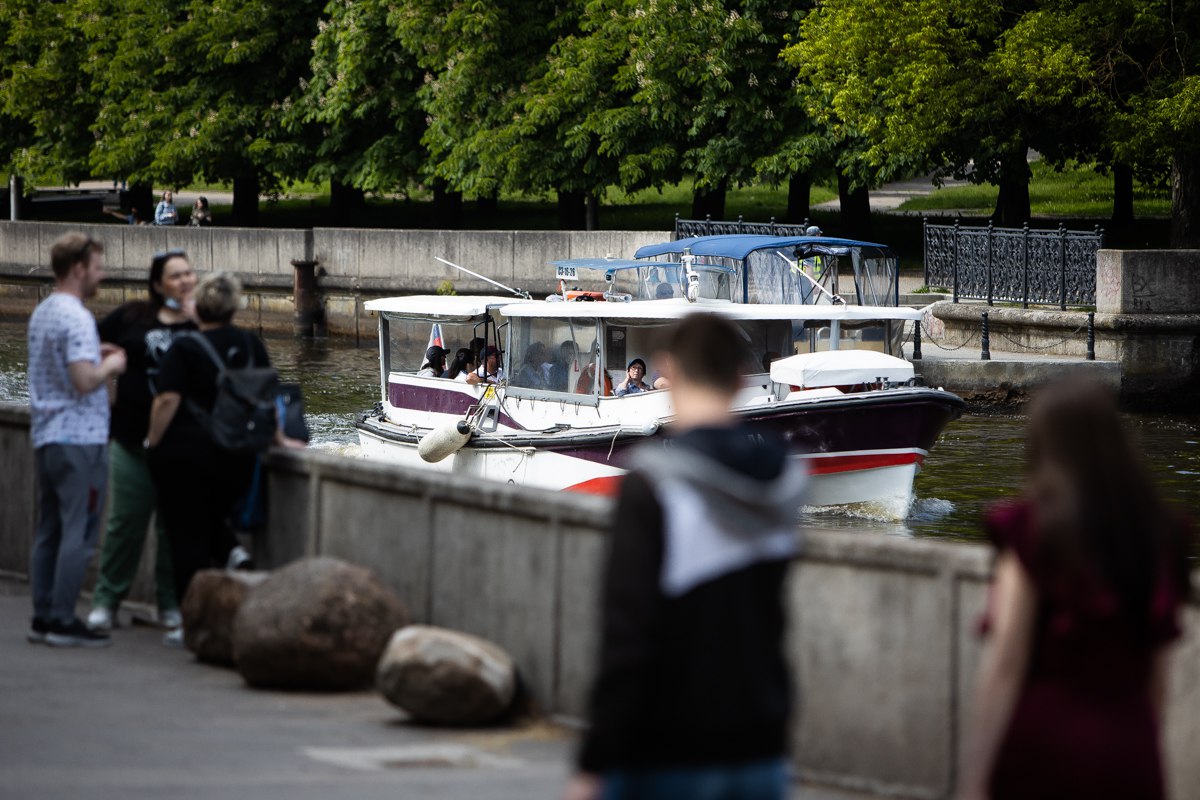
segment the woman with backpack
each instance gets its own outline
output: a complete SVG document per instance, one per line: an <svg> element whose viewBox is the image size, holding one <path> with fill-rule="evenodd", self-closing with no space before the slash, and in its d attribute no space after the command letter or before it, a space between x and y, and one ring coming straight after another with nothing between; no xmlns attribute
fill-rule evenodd
<svg viewBox="0 0 1200 800"><path fill-rule="evenodd" d="M173 555L175 591L181 604L194 573L209 567L250 568L249 555L239 546L229 521L235 504L251 485L257 453L253 450L233 449L213 431L214 410L219 398L218 379L225 373L250 369L273 373L267 351L258 336L231 323L241 300L241 283L229 273L217 272L201 280L194 297L200 332L177 339L160 366L147 441L159 498L159 509L167 531ZM272 441L283 446L303 447L303 442L287 439L270 419L271 436L257 446L263 449ZM173 638L182 643L181 632Z"/></svg>

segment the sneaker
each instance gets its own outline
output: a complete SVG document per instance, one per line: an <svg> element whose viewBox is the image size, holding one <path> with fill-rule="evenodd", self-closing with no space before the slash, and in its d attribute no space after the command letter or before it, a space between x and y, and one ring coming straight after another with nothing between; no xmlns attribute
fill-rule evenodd
<svg viewBox="0 0 1200 800"><path fill-rule="evenodd" d="M108 647L111 643L111 639L107 633L92 630L81 620L77 618L66 624L51 621L46 637L46 643L51 646L58 647Z"/></svg>
<svg viewBox="0 0 1200 800"><path fill-rule="evenodd" d="M163 637L162 642L164 646L181 648L185 646L183 631L181 626L167 632Z"/></svg>
<svg viewBox="0 0 1200 800"><path fill-rule="evenodd" d="M106 632L111 631L114 626L114 615L113 610L103 606L96 606L90 612L86 620L87 627L94 631Z"/></svg>
<svg viewBox="0 0 1200 800"><path fill-rule="evenodd" d="M240 570L249 571L254 569L254 562L249 552L243 547L239 545L234 547L231 551L228 558L226 568L228 570Z"/></svg>
<svg viewBox="0 0 1200 800"><path fill-rule="evenodd" d="M50 626L50 624L47 620L34 616L32 620L26 636L28 643L45 643Z"/></svg>
<svg viewBox="0 0 1200 800"><path fill-rule="evenodd" d="M161 610L159 613L158 619L161 626L168 629L176 629L181 627L183 623L182 615L180 609L176 608Z"/></svg>

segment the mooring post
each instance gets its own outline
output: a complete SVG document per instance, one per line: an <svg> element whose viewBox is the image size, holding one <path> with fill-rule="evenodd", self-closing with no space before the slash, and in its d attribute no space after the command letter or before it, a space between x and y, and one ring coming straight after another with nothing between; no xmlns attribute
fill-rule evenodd
<svg viewBox="0 0 1200 800"><path fill-rule="evenodd" d="M921 339L921 320L916 320L914 324L913 341L913 351L912 360L922 360Z"/></svg>
<svg viewBox="0 0 1200 800"><path fill-rule="evenodd" d="M988 312L982 312L982 328L981 351L981 360L991 360L990 349L989 323Z"/></svg>
<svg viewBox="0 0 1200 800"><path fill-rule="evenodd" d="M315 260L291 260L294 270L294 284L293 291L295 312L294 317L294 335L298 337L312 337L323 338L328 334L323 304L317 281L316 268L319 262Z"/></svg>
<svg viewBox="0 0 1200 800"><path fill-rule="evenodd" d="M20 212L19 207L23 190L21 183L21 179L15 174L11 174L9 187L10 195L10 221L18 221L20 217Z"/></svg>
<svg viewBox="0 0 1200 800"><path fill-rule="evenodd" d="M1086 359L1090 361L1095 361L1095 331L1094 322L1095 312L1089 312L1087 326L1087 352Z"/></svg>

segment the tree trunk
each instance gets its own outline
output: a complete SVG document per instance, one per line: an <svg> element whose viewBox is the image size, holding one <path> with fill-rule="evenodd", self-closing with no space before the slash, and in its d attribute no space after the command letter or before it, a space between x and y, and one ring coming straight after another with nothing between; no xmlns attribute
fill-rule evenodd
<svg viewBox="0 0 1200 800"><path fill-rule="evenodd" d="M1113 225L1129 224L1134 221L1134 208L1133 169L1127 165L1119 162L1112 165L1113 178L1113 204L1112 221Z"/></svg>
<svg viewBox="0 0 1200 800"><path fill-rule="evenodd" d="M1015 152L1004 159L1001 165L997 202L992 218L993 222L999 227L1018 228L1030 219L1031 213L1029 191L1029 184L1031 173L1028 165L1026 148L1020 148L1019 152Z"/></svg>
<svg viewBox="0 0 1200 800"><path fill-rule="evenodd" d="M599 230L600 208L600 199L598 195L593 193L587 193L585 200L585 230L590 231Z"/></svg>
<svg viewBox="0 0 1200 800"><path fill-rule="evenodd" d="M586 227L586 212L584 192L571 190L558 190L557 195L557 204L559 228L563 230L579 230Z"/></svg>
<svg viewBox="0 0 1200 800"><path fill-rule="evenodd" d="M1171 234L1170 240L1172 248L1183 249L1200 249L1200 149L1178 149L1173 155L1171 169L1172 201Z"/></svg>
<svg viewBox="0 0 1200 800"><path fill-rule="evenodd" d="M258 225L259 213L259 198L260 182L256 172L241 176L235 176L233 183L233 197L232 220L233 225L241 227L252 227Z"/></svg>
<svg viewBox="0 0 1200 800"><path fill-rule="evenodd" d="M849 237L867 238L871 231L871 219L869 189L864 185L851 188L850 180L840 169L837 174L839 196L841 235Z"/></svg>
<svg viewBox="0 0 1200 800"><path fill-rule="evenodd" d="M795 173L789 180L788 187L788 198L787 209L784 222L791 224L802 224L809 220L811 212L810 201L811 188L812 184L810 172Z"/></svg>
<svg viewBox="0 0 1200 800"><path fill-rule="evenodd" d="M332 221L338 224L353 223L360 218L360 213L365 207L365 191L334 179L330 183L330 214Z"/></svg>
<svg viewBox="0 0 1200 800"><path fill-rule="evenodd" d="M696 189L693 196L692 218L697 220L704 219L709 216L714 220L721 220L725 218L726 199L727 191L724 182L715 187L708 187Z"/></svg>
<svg viewBox="0 0 1200 800"><path fill-rule="evenodd" d="M462 206L462 192L449 190L444 183L438 182L433 187L432 225L436 229L452 230L460 227Z"/></svg>
<svg viewBox="0 0 1200 800"><path fill-rule="evenodd" d="M131 213L135 213L139 221L152 222L157 201L154 196L152 183L135 183L130 185L127 191L122 193L122 210Z"/></svg>

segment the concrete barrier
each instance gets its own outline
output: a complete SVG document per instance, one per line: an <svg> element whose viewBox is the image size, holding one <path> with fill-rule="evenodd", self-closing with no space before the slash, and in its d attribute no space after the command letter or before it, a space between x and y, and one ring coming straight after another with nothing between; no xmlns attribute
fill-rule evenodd
<svg viewBox="0 0 1200 800"><path fill-rule="evenodd" d="M301 556L323 554L370 566L404 599L417 621L460 629L495 641L510 652L543 710L575 718L584 716L597 639L599 574L610 507L605 499L533 489L310 452L273 452L268 458L271 523L255 543L256 556L265 567L277 567ZM792 620L787 649L796 672L799 701L793 736L793 759L799 775L808 782L907 798L949 798L968 718L979 645L975 626L985 603L990 554L984 546L916 540L858 532L812 531L787 587ZM1200 611L1194 603L1185 614L1186 635L1173 660L1166 742L1173 798L1200 800L1200 642ZM26 406L0 406L0 570L24 574L33 519L33 481ZM139 591L150 598L148 582Z"/></svg>

